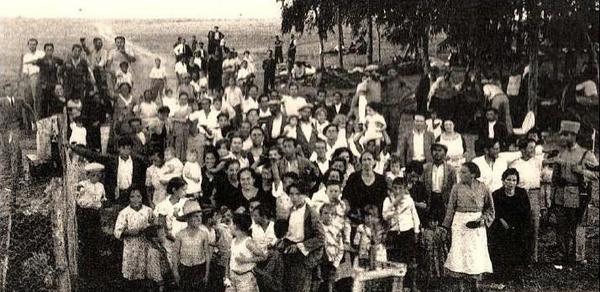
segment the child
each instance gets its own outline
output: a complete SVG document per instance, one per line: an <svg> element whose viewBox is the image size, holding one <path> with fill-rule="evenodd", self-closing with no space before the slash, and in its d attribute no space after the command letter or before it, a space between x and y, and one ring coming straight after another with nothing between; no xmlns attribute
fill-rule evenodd
<svg viewBox="0 0 600 292"><path fill-rule="evenodd" d="M214 130L213 135L214 135L213 140L215 142L220 140L227 136L232 130L232 128L230 125L228 114L220 112L217 116L217 119L218 127Z"/></svg>
<svg viewBox="0 0 600 292"><path fill-rule="evenodd" d="M154 98L159 98L159 101L163 97L163 93L165 86L167 83L166 71L165 71L164 67L161 67L161 59L156 57L155 62L155 67L152 68L149 74L152 96Z"/></svg>
<svg viewBox="0 0 600 292"><path fill-rule="evenodd" d="M425 121L427 127L427 131L433 133L436 140L441 134L442 132L442 125L443 121L437 117L437 113L433 110L430 114L430 118Z"/></svg>
<svg viewBox="0 0 600 292"><path fill-rule="evenodd" d="M201 168L197 160L198 155L196 149L191 149L187 151L186 163L183 167L183 177L187 184L186 195L187 197L191 197L198 198L201 196L201 189L202 177Z"/></svg>
<svg viewBox="0 0 600 292"><path fill-rule="evenodd" d="M364 137L371 137L380 141L383 137L383 133L386 128L386 122L384 118L380 113L381 111L379 103L371 102L366 106L365 128L366 128ZM361 141L361 144L365 145L366 141Z"/></svg>
<svg viewBox="0 0 600 292"><path fill-rule="evenodd" d="M71 134L69 139L69 143L73 145L81 145L86 146L87 144L87 131L83 124L82 117L78 116L74 118L72 123L70 124Z"/></svg>
<svg viewBox="0 0 600 292"><path fill-rule="evenodd" d="M187 148L188 141L188 137L190 133L188 121L189 116L192 112L192 106L189 105L189 96L185 92L181 92L179 96L179 103L171 119L172 124L173 128L172 137L172 144L170 144L174 146L174 155L182 160L185 157Z"/></svg>
<svg viewBox="0 0 600 292"><path fill-rule="evenodd" d="M147 194L149 194L151 198L150 202L152 206L156 206L166 198L166 186L161 181L162 178L165 171L163 154L159 151L154 151L150 156L151 166L147 168L146 173L146 179L145 184L147 188Z"/></svg>
<svg viewBox="0 0 600 292"><path fill-rule="evenodd" d="M386 173L386 180L388 184L390 187L393 181L393 180L399 177L404 177L404 172L401 166L401 161L399 156L394 154L390 156L389 163L389 169Z"/></svg>
<svg viewBox="0 0 600 292"><path fill-rule="evenodd" d="M357 228L353 243L359 247L356 266L365 269L373 269L378 266L378 262L387 262L387 255L386 250L383 244L383 235L384 231L381 222L378 208L373 205L368 205L363 208L365 214L364 223L359 225Z"/></svg>
<svg viewBox="0 0 600 292"><path fill-rule="evenodd" d="M259 291L257 281L253 270L257 263L266 259L266 254L259 248L257 244L250 236L250 229L252 222L251 216L246 213L236 214L233 215L233 224L231 230L234 237L231 243L231 252L230 257L228 278L225 282L230 282L232 291L241 292Z"/></svg>
<svg viewBox="0 0 600 292"><path fill-rule="evenodd" d="M320 139L327 140L324 133L325 128L329 125L329 121L327 121L327 111L324 107L320 107L316 109L315 114L315 118L314 123L317 130L318 135Z"/></svg>
<svg viewBox="0 0 600 292"><path fill-rule="evenodd" d="M72 119L81 115L83 104L79 96L73 96L69 99L67 103L67 107L69 115Z"/></svg>
<svg viewBox="0 0 600 292"><path fill-rule="evenodd" d="M181 176L183 172L183 164L174 154L174 147L167 147L164 152L165 164L165 168L166 168L163 179L168 182L172 178Z"/></svg>
<svg viewBox="0 0 600 292"><path fill-rule="evenodd" d="M418 235L420 231L420 223L418 213L414 203L406 186L406 180L402 178L397 178L392 182L392 186L388 191L388 197L384 200L383 209L383 215L389 226L387 245L388 245L387 252L391 261L405 263L408 265L408 272L404 282L410 283L411 290L416 290L416 245L418 241Z"/></svg>
<svg viewBox="0 0 600 292"><path fill-rule="evenodd" d="M183 206L183 215L177 219L187 221L187 227L179 232L176 236L173 260L176 266L174 270L175 281L180 285L182 291L188 292L197 291L204 291L203 286L208 283L208 279L210 272L210 266L212 251L209 245L208 233L202 227L202 210L199 204L196 200L187 200Z"/></svg>
<svg viewBox="0 0 600 292"><path fill-rule="evenodd" d="M124 61L119 64L119 70L117 70L116 75L116 80L115 89L118 89L122 83L128 83L132 88L133 86L133 77L131 72L129 72L129 63L125 61Z"/></svg>
<svg viewBox="0 0 600 292"><path fill-rule="evenodd" d="M77 210L76 210L78 221L78 234L80 242L79 248L81 252L81 261L87 263L95 263L99 258L97 243L100 241L101 229L101 216L100 211L102 204L106 199L104 186L100 181L104 167L101 163L89 163L84 168L87 174L87 179L78 183L77 188ZM81 275L85 277L94 273L94 265L81 265Z"/></svg>
<svg viewBox="0 0 600 292"><path fill-rule="evenodd" d="M212 106L213 110L228 115L228 119L231 121L236 117L236 113L235 109L231 107L228 103L223 103L222 99L217 97L218 98L214 98ZM223 135L224 137L227 135Z"/></svg>
<svg viewBox="0 0 600 292"><path fill-rule="evenodd" d="M115 226L114 233L116 238L123 241L123 253L122 272L123 276L129 283L127 291L137 291L146 289L146 284L140 284L145 280L152 280L159 283L163 281L160 266L160 257L155 249L151 248L150 243L144 236L144 232L154 221L152 210L148 207L142 204L142 196L139 190L131 190L129 198L129 206L119 212Z"/></svg>
<svg viewBox="0 0 600 292"><path fill-rule="evenodd" d="M211 259L211 272L209 276L209 282L207 286L207 291L225 291L224 280L226 277L226 271L229 264L232 237L231 230L231 219L232 215L230 211L227 207L223 206L218 210L212 213L211 219L207 221L206 225L210 232L214 233L214 239L212 239L210 243L213 253Z"/></svg>
<svg viewBox="0 0 600 292"><path fill-rule="evenodd" d="M321 290L330 292L334 291L334 286L336 279L336 272L344 256L344 238L343 231L340 226L334 223L335 218L337 217L335 205L327 203L320 208L321 222L325 237L325 251L322 264L321 262L321 272L323 284L327 288L322 288Z"/></svg>
<svg viewBox="0 0 600 292"><path fill-rule="evenodd" d="M283 136L290 138L297 139L297 134L298 116L296 115L290 115L288 119L288 123L284 128L283 132Z"/></svg>
<svg viewBox="0 0 600 292"><path fill-rule="evenodd" d="M169 116L173 116L178 106L178 101L176 97L174 95L172 89L166 87L164 96L162 98L162 106L165 106L169 108Z"/></svg>
<svg viewBox="0 0 600 292"><path fill-rule="evenodd" d="M151 90L145 90L143 95L143 99L135 111L141 119L143 128L145 128L150 124L148 123L158 116L158 108L159 108L157 104L154 100L153 94Z"/></svg>

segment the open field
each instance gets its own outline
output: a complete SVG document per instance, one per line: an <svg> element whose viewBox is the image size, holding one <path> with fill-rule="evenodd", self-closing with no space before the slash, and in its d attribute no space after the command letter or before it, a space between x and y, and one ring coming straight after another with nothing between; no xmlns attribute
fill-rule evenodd
<svg viewBox="0 0 600 292"><path fill-rule="evenodd" d="M93 37L102 36L106 48L112 48L114 35L124 35L138 57L138 61L133 67L135 74L136 91L139 95L148 85L147 75L153 64L153 58L160 57L164 61L172 86L174 85L172 68L174 59L170 52L173 44L179 35L189 39L193 34L205 43L207 31L215 25L219 25L222 32L226 34L227 45L233 47L239 52L250 50L259 69L267 48L273 43L273 36L279 33L279 23L275 20L265 21L203 20L68 20L0 19L0 82L17 80L20 58L26 47L27 38L34 37L38 39L41 47L45 42L54 42L56 49L56 55L65 58L73 44L78 43L80 37L86 37L89 43ZM554 232L548 228L543 231L541 241L544 262L525 275L523 283L509 282L505 291L595 291L599 290L598 277L599 270L598 253L598 229L597 224L588 231L597 235L588 240L588 265L578 267L571 271L554 269L551 264L557 260ZM314 65L318 65L318 40L314 34L305 34L299 41L297 60L305 60ZM111 290L111 286L101 286L114 284L114 279L108 279L106 273L94 281L89 291ZM381 45L383 63L388 63L399 50L384 41ZM366 64L366 56L344 56L345 68ZM34 137L28 137L23 144L25 150L31 151L35 146ZM410 127L410 118L404 115L400 124L404 131ZM337 65L337 56L326 56L326 66ZM332 49L336 43L336 36L331 36L326 44L326 49ZM417 76L406 76L407 84L416 84ZM350 32L346 30L345 37L346 46L350 43L351 37ZM262 84L262 74L258 73L257 83ZM469 137L469 147L472 152L473 138ZM441 286L438 291L448 291L448 286ZM377 44L375 50L375 60L377 60ZM107 264L112 264L109 259L105 259ZM284 36L283 40L288 40L289 36ZM594 218L597 222L597 212Z"/></svg>

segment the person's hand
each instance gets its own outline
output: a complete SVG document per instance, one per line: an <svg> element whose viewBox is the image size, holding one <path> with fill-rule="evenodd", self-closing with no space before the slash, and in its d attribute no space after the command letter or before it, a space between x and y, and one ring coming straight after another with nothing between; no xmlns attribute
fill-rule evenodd
<svg viewBox="0 0 600 292"><path fill-rule="evenodd" d="M476 229L480 227L481 227L481 222L478 220L472 220L474 221L470 221L465 224L466 226L467 227L471 229Z"/></svg>
<svg viewBox="0 0 600 292"><path fill-rule="evenodd" d="M510 225L502 218L499 219L501 220L499 220L503 228L506 230L510 229Z"/></svg>
<svg viewBox="0 0 600 292"><path fill-rule="evenodd" d="M427 208L427 204L424 202L416 202L415 204L416 208L421 209L425 209Z"/></svg>
<svg viewBox="0 0 600 292"><path fill-rule="evenodd" d="M298 251L299 251L299 249L297 245L298 244L294 244L290 245L284 249L284 253L286 254L290 254L295 253Z"/></svg>

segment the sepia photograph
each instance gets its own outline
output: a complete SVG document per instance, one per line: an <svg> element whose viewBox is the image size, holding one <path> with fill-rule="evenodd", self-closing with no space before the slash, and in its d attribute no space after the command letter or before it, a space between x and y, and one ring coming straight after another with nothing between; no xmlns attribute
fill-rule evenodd
<svg viewBox="0 0 600 292"><path fill-rule="evenodd" d="M0 292L132 292L388 292L600 291L599 100L600 0L226 0L222 1L162 0L48 0L5 2L0 12Z"/></svg>

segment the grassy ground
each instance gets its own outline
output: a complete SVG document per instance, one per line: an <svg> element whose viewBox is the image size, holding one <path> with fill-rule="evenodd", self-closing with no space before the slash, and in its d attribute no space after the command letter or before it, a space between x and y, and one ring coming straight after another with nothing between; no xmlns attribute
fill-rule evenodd
<svg viewBox="0 0 600 292"><path fill-rule="evenodd" d="M268 47L272 44L274 35L278 34L279 24L275 21L219 21L197 20L192 21L146 20L124 21L65 20L0 19L0 81L11 81L16 79L18 72L19 56L24 52L27 39L35 36L41 43L55 42L57 55L63 57L70 51L71 45L78 42L80 37L85 37L89 40L98 35L105 39L105 47L112 48L114 35L125 35L138 57L138 62L132 67L136 74L137 93L148 86L147 76L155 57L160 57L168 68L172 68L174 60L170 53L173 44L178 36L189 38L195 34L200 41L205 41L207 32L213 25L218 24L227 37L228 45L241 52L247 49L252 52L258 69ZM599 290L598 277L599 268L598 255L598 236L588 239L588 265L576 268L571 271L554 269L551 264L557 260L557 249L555 245L554 234L551 229L544 229L541 237L542 259L544 263L525 273L522 283L508 282L505 291L595 291ZM117 273L119 263L112 262L108 247L104 249L103 262L94 264L104 268L98 277L82 283L83 290L92 291L112 291L116 282L109 277L109 269ZM297 60L305 60L314 65L318 65L318 42L315 35L305 34L299 41ZM382 61L386 64L399 50L387 43L381 43ZM345 64L348 69L366 63L366 56L345 56ZM30 136L22 139L23 147L28 153L35 150L35 138ZM401 131L407 131L411 126L410 117L405 115L400 119ZM473 136L467 136L469 158L473 158ZM327 56L326 66L333 66L337 64L337 56ZM410 86L416 84L417 76L405 76L406 81ZM326 49L332 49L336 44L333 36L326 44ZM109 242L111 230L107 227L104 242ZM597 224L589 230L590 234L598 234ZM436 291L449 291L449 286L444 284ZM303 88L303 92L312 94L314 89ZM346 32L346 44L350 43L350 33ZM257 83L262 84L262 76L259 72ZM169 78L173 81L173 73L168 69ZM485 290L490 290L488 285Z"/></svg>

